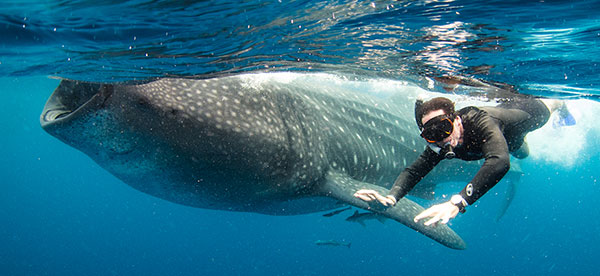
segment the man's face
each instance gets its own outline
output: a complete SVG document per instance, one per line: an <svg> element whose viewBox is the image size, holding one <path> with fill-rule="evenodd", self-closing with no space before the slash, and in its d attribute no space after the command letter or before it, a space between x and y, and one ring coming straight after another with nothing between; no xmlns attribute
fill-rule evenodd
<svg viewBox="0 0 600 276"><path fill-rule="evenodd" d="M453 147L455 147L459 144L460 136L460 131L459 127L460 121L455 119L453 123L453 129L451 134L447 137L440 141L432 143L442 148L449 144ZM431 119L441 115L445 115L444 111L440 109L441 110L435 110L428 113L423 116L421 121L424 126Z"/></svg>

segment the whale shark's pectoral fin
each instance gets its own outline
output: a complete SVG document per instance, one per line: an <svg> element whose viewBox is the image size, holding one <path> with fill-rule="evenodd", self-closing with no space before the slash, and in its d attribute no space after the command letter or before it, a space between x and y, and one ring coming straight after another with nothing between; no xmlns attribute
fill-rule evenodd
<svg viewBox="0 0 600 276"><path fill-rule="evenodd" d="M425 209L409 199L403 198L397 202L395 206L387 208L377 203L368 203L353 196L355 192L361 189L370 189L375 190L382 194L387 194L387 190L379 186L364 182L358 181L350 177L346 174L337 172L330 172L327 176L325 183L322 187L321 191L323 195L335 198L357 207L381 214L397 221L425 235L450 248L457 249L465 249L466 245L462 238L446 225L439 225L435 227L426 226L422 223L414 223L413 218Z"/></svg>

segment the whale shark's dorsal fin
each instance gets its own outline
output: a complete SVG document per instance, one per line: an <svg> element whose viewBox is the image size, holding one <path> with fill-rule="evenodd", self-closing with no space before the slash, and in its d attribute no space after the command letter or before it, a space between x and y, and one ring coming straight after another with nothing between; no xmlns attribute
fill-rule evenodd
<svg viewBox="0 0 600 276"><path fill-rule="evenodd" d="M353 196L355 192L361 189L371 189L377 191L382 194L387 194L387 190L379 186L356 180L341 172L329 172L324 183L321 188L321 192L323 195L335 198L357 207L381 214L397 221L431 238L448 247L455 249L465 249L467 244L451 229L446 225L439 225L436 227L430 227L426 226L422 223L414 223L413 218L425 209L407 198L400 199L395 206L388 208L383 207L377 203L368 203Z"/></svg>

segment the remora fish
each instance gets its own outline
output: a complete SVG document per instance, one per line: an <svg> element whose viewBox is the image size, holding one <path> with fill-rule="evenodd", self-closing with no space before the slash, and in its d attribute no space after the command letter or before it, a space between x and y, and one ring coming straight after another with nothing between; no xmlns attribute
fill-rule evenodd
<svg viewBox="0 0 600 276"><path fill-rule="evenodd" d="M345 246L349 248L351 247L351 242L345 243L334 240L318 240L314 242L316 243L315 244L319 246Z"/></svg>
<svg viewBox="0 0 600 276"><path fill-rule="evenodd" d="M351 208L349 205L348 207L341 209L330 212L322 215L322 216L326 217L330 217L338 214L347 210L351 209Z"/></svg>
<svg viewBox="0 0 600 276"><path fill-rule="evenodd" d="M346 221L359 223L363 226L367 226L366 225L365 221L370 220L376 220L382 223L386 223L385 222L386 217L383 216L383 215L371 212L366 212L360 213L356 210L353 215L347 218L346 217Z"/></svg>
<svg viewBox="0 0 600 276"><path fill-rule="evenodd" d="M405 197L392 208L374 208L353 196L354 192L362 188L373 189L385 194L403 167L414 160L424 146L414 122L413 106L416 95L407 93L402 101L387 101L340 86L342 79L332 79L331 75L316 74L262 73L199 80L167 78L136 85L91 83L63 80L49 99L41 115L41 124L45 131L88 155L101 166L129 185L145 193L173 202L195 207L276 215L294 215L335 209L340 201L359 208L368 209L400 222L450 248L465 249L465 242L447 226L429 227L413 222L413 218L424 209ZM474 172L479 167L463 163L451 163L431 173L423 183L438 183L442 181L469 181L466 168Z"/></svg>

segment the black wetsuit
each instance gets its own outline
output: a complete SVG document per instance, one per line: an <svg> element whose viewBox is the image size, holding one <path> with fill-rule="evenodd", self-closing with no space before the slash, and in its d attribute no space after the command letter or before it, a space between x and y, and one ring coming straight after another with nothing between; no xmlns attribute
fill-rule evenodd
<svg viewBox="0 0 600 276"><path fill-rule="evenodd" d="M471 181L460 193L469 205L473 203L500 181L510 168L510 161L509 154L517 150L523 145L525 134L542 126L548 121L550 113L546 106L539 100L531 99L520 99L505 102L495 107L467 107L458 111L457 115L461 117L463 128L463 143L454 149L457 158L465 160L477 160L485 158L485 162ZM402 198L443 159L443 155L427 147L417 160L404 170L397 178L390 192L396 199Z"/></svg>

